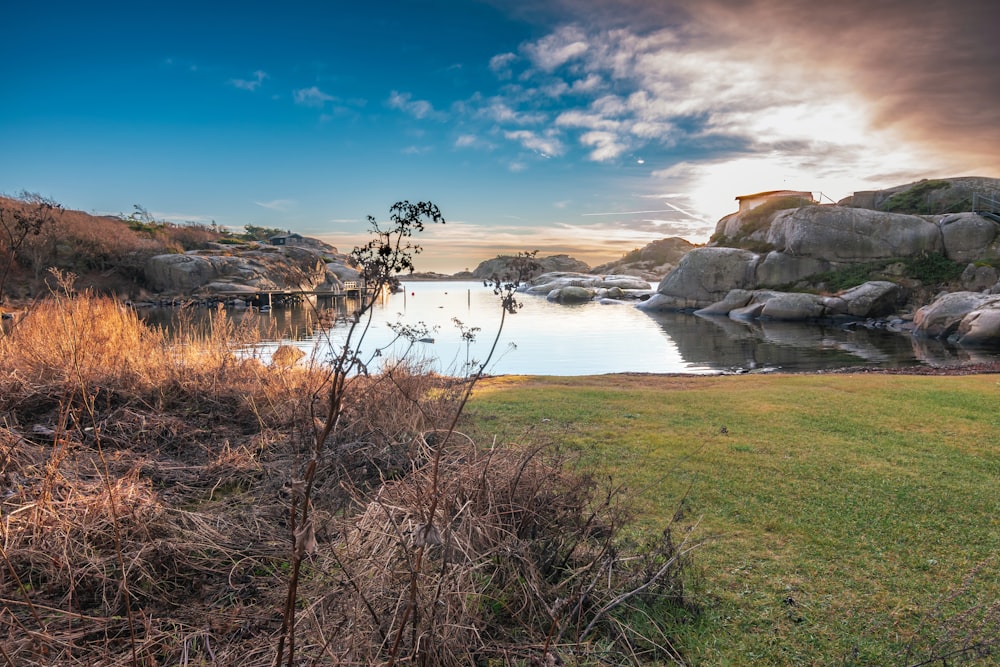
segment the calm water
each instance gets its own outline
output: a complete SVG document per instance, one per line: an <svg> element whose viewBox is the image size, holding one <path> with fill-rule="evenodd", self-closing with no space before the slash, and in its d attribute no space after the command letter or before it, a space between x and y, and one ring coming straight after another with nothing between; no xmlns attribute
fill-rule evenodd
<svg viewBox="0 0 1000 667"><path fill-rule="evenodd" d="M626 372L697 374L754 370L810 371L847 366L895 367L922 364L959 364L1000 358L996 353L961 351L930 341L915 340L908 335L863 330L847 331L840 327L769 322L746 324L723 318L706 318L685 314L648 315L630 305L590 303L572 306L553 304L540 297L519 295L523 308L515 315L507 315L494 356L485 370L493 374L580 375ZM464 375L467 361L485 361L501 321L498 297L478 282L413 282L374 308L371 326L361 347L364 357L377 361L407 354L441 373ZM299 332L284 338L320 359L326 358L343 343L347 324L339 323L315 336L303 335L313 314L309 308L277 310L261 318L281 330ZM431 342L391 346L393 323L428 326ZM452 318L460 320L465 327L479 327L475 341L466 344Z"/></svg>

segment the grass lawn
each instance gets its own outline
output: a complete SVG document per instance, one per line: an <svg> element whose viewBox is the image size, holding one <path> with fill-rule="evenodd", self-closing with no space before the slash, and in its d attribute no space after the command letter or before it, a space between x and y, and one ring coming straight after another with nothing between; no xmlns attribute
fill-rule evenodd
<svg viewBox="0 0 1000 667"><path fill-rule="evenodd" d="M503 377L482 381L466 411L466 428L500 440L551 443L579 451L582 464L610 474L629 488L646 529L662 528L683 501L683 523L705 542L693 555L691 591L703 614L677 629L678 646L693 665L912 665L980 641L996 642L1000 605L1000 376L819 375L684 377L629 375L574 378ZM1000 664L1000 645L993 644L993 657L978 657L975 664ZM976 635L984 625L992 629L985 638Z"/></svg>

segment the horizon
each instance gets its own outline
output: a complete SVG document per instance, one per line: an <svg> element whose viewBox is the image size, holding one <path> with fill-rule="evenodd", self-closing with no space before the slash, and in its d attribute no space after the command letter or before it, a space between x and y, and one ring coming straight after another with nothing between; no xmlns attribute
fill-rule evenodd
<svg viewBox="0 0 1000 667"><path fill-rule="evenodd" d="M537 249L540 255L568 254L594 267L661 238L676 236L704 244L720 218L737 210L736 197L768 190L808 190L822 203L835 202L857 191L888 188L928 178L1000 175L1000 89L993 84L1000 43L988 34L1000 21L1000 5L979 0L844 2L819 7L801 0L622 0L610 8L598 0L418 0L373 6L300 3L279 11L262 2L140 7L126 3L17 5L7 9L11 33L0 46L8 98L0 108L0 137L6 152L0 167L0 193L37 192L69 208L100 215L128 214L137 203L159 220L219 225L239 232L247 224L295 231L347 250L367 240L367 215L383 221L394 201L433 201L448 222L420 234L417 270L453 274L500 254Z"/></svg>

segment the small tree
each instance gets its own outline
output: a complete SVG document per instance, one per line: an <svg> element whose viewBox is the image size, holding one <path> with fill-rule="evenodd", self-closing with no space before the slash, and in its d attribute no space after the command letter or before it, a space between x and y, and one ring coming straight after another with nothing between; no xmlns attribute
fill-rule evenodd
<svg viewBox="0 0 1000 667"><path fill-rule="evenodd" d="M11 201L0 202L0 303L4 302L6 285L19 251L29 237L40 235L44 228L53 224L57 213L62 211L62 207L52 200L35 193L22 192Z"/></svg>

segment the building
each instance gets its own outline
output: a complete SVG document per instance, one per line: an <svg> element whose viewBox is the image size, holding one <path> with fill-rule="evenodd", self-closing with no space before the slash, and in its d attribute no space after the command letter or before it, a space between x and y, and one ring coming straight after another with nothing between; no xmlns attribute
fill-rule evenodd
<svg viewBox="0 0 1000 667"><path fill-rule="evenodd" d="M299 233L289 232L288 234L275 236L270 237L268 240L271 245L279 246L290 245L302 240L303 238Z"/></svg>
<svg viewBox="0 0 1000 667"><path fill-rule="evenodd" d="M803 200L803 205L818 203L814 200L812 192L802 191L780 190L775 190L740 196L735 198L739 203L739 213L745 213L771 200L778 198L799 198Z"/></svg>

